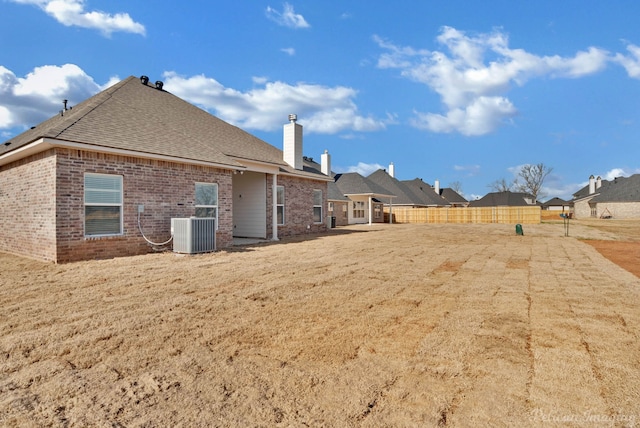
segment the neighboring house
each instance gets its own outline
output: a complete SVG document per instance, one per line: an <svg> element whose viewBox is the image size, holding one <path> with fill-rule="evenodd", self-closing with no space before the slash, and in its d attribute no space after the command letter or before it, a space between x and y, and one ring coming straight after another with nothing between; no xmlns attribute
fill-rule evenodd
<svg viewBox="0 0 640 428"><path fill-rule="evenodd" d="M558 197L553 197L555 198L550 199L541 205L543 210L567 212L570 211L571 203L562 199Z"/></svg>
<svg viewBox="0 0 640 428"><path fill-rule="evenodd" d="M149 242L164 243L169 237L172 217L215 217L217 248L232 247L234 236L275 240L279 237L326 230L327 183L333 180L319 171L304 169L302 161L302 128L293 114L284 128L283 151L167 92L161 82L152 83L143 76L128 78L69 109L13 138L0 146L0 216L3 226L0 236L0 250L57 262L141 254L153 250Z"/></svg>
<svg viewBox="0 0 640 428"><path fill-rule="evenodd" d="M349 198L342 194L340 190L335 183L335 181L332 181L327 184L327 225L332 227L339 226L345 226L349 224L349 209L351 201ZM304 167L310 170L320 171L322 173L333 178L335 175L331 170L331 157L326 149L321 156L321 164L316 163L313 158L304 156L303 161Z"/></svg>
<svg viewBox="0 0 640 428"><path fill-rule="evenodd" d="M453 207L465 207L469 206L469 201L467 200L452 188L441 188L439 184L439 180L435 180L434 186L433 188L436 194L440 195L443 198Z"/></svg>
<svg viewBox="0 0 640 428"><path fill-rule="evenodd" d="M349 224L349 209L352 202L349 198L343 195L335 182L330 182L328 185L328 196L327 194L328 207L327 211L329 217L335 217L335 224L331 224L334 226L345 226ZM376 206L374 204L374 211L376 210Z"/></svg>
<svg viewBox="0 0 640 428"><path fill-rule="evenodd" d="M443 190L438 188L440 182L436 181L436 187L433 187L419 178L415 179L402 181L402 183L408 186L412 190L416 193L421 194L425 194L429 201L428 206L433 207L448 207L453 206L450 202L439 193Z"/></svg>
<svg viewBox="0 0 640 428"><path fill-rule="evenodd" d="M599 177L590 176L588 184L573 195L574 216L577 218L614 218L619 219L640 218L640 174L636 174L629 177L618 177L613 180L603 180Z"/></svg>
<svg viewBox="0 0 640 428"><path fill-rule="evenodd" d="M427 185L423 182L425 189L421 189L419 184L414 181L404 182L395 178L395 173L392 163L388 172L383 169L379 169L368 176L367 179L396 196L393 200L393 206L406 207L410 208L434 206L444 206L448 204L440 197Z"/></svg>
<svg viewBox="0 0 640 428"><path fill-rule="evenodd" d="M495 207L506 206L510 207L527 206L537 206L536 202L534 198L531 194L525 193L506 191L500 192L492 192L477 200L471 201L469 204L470 207Z"/></svg>
<svg viewBox="0 0 640 428"><path fill-rule="evenodd" d="M384 222L384 214L383 207L386 200L389 205L396 196L386 189L357 173L353 173L335 174L335 183L340 193L349 198L350 202L348 213L348 224L375 223Z"/></svg>

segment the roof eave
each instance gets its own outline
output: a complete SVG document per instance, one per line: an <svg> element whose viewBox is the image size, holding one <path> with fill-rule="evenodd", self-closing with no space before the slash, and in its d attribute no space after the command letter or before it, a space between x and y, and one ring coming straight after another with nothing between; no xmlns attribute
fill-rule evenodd
<svg viewBox="0 0 640 428"><path fill-rule="evenodd" d="M40 138L36 140L4 155L0 155L0 166L4 165L47 150L53 148L66 148L134 157L166 161L185 164L198 165L235 170L244 170L247 168L231 159L230 163L212 162L151 153L120 149L109 147L49 138Z"/></svg>

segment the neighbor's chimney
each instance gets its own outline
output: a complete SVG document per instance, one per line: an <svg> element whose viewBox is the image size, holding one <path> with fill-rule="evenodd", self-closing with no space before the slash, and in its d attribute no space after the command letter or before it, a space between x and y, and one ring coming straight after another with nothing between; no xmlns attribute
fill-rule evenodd
<svg viewBox="0 0 640 428"><path fill-rule="evenodd" d="M389 165L389 172L390 177L395 178L395 168L393 163L392 161Z"/></svg>
<svg viewBox="0 0 640 428"><path fill-rule="evenodd" d="M328 151L329 150L325 150L323 154L321 156L321 172L327 176L331 176L331 157Z"/></svg>
<svg viewBox="0 0 640 428"><path fill-rule="evenodd" d="M438 179L437 178L434 182L434 190L439 196L440 194L440 183Z"/></svg>
<svg viewBox="0 0 640 428"><path fill-rule="evenodd" d="M600 188L602 184L602 180L600 176L599 175L596 179L596 189L599 189Z"/></svg>
<svg viewBox="0 0 640 428"><path fill-rule="evenodd" d="M297 119L297 114L289 114L289 123L284 125L283 140L284 161L295 169L299 170L303 170L303 153L302 155L303 147L303 127L296 123Z"/></svg>
<svg viewBox="0 0 640 428"><path fill-rule="evenodd" d="M593 175L592 174L589 178L589 194L591 194L595 193L596 186L595 181L595 179Z"/></svg>

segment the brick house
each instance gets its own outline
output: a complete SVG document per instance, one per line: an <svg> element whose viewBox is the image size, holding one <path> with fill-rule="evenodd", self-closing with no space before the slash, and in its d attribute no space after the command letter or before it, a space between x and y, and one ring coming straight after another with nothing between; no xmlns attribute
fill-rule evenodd
<svg viewBox="0 0 640 428"><path fill-rule="evenodd" d="M334 175L335 184L340 194L346 196L349 200L346 215L348 224L365 224L380 223L384 222L384 201L389 201L388 204L391 205L393 200L396 196L392 193L356 172L352 172Z"/></svg>
<svg viewBox="0 0 640 428"><path fill-rule="evenodd" d="M284 128L283 151L165 91L162 82L151 83L145 76L138 78L132 76L70 108L0 145L0 215L3 225L0 235L0 250L54 262L62 262L143 254L152 251L155 243L165 243L171 236L171 219L178 217L212 217L216 219L216 248L232 247L234 237L268 239L326 230L327 182L333 180L319 171L304 169L302 163L302 129L293 114Z"/></svg>
<svg viewBox="0 0 640 428"><path fill-rule="evenodd" d="M591 174L588 184L574 194L572 199L574 215L577 218L612 218L621 219L640 218L640 174L636 174L629 177L618 177L612 180L603 180L599 177L595 178Z"/></svg>

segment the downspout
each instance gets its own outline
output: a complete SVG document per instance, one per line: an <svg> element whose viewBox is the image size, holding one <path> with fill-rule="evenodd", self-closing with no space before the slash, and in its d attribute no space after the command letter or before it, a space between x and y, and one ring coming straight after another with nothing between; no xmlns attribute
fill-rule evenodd
<svg viewBox="0 0 640 428"><path fill-rule="evenodd" d="M369 216L369 220L368 224L371 225L372 225L372 216L373 212L372 205L372 196L369 196L368 200Z"/></svg>
<svg viewBox="0 0 640 428"><path fill-rule="evenodd" d="M278 241L278 232L277 209L277 174L273 174L272 185L272 241Z"/></svg>

